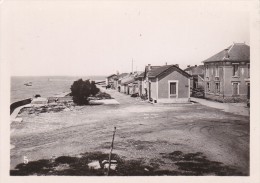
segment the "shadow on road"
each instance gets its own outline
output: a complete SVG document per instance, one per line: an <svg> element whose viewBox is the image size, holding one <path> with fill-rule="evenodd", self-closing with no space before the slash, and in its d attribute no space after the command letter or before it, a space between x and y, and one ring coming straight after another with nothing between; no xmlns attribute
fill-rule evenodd
<svg viewBox="0 0 260 183"><path fill-rule="evenodd" d="M220 162L212 161L208 160L201 152L191 153L186 154L180 151L175 151L168 154L164 153L160 153L162 160L150 160L148 163L141 159L135 160L125 160L120 157L116 154L112 155L113 159L116 163L115 169L110 170L110 175L115 176L154 176L158 175L187 176L207 175L226 176L239 176L244 175L235 169L235 168L224 165ZM108 154L100 152L92 152L90 153L84 153L77 157L65 156L61 156L54 159L43 159L36 161L32 161L27 164L18 164L15 169L10 171L11 176L43 175L54 175L77 176L101 176L106 175L107 167L103 165L104 160L108 160ZM175 170L164 170L160 169L160 163L163 163L162 159L167 159L172 161L174 167L176 167ZM89 165L97 162L97 167L92 167Z"/></svg>

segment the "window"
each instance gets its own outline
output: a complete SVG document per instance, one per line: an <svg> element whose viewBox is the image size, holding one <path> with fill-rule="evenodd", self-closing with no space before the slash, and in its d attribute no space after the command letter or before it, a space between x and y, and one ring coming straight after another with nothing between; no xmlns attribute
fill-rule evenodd
<svg viewBox="0 0 260 183"><path fill-rule="evenodd" d="M216 93L220 93L220 83L215 83L215 91Z"/></svg>
<svg viewBox="0 0 260 183"><path fill-rule="evenodd" d="M171 82L170 85L170 95L176 95L176 82Z"/></svg>
<svg viewBox="0 0 260 183"><path fill-rule="evenodd" d="M238 76L238 65L236 64L234 65L233 66L233 76Z"/></svg>
<svg viewBox="0 0 260 183"><path fill-rule="evenodd" d="M206 77L209 77L209 69L207 65L206 68Z"/></svg>
<svg viewBox="0 0 260 183"><path fill-rule="evenodd" d="M206 91L209 92L210 92L210 84L211 83L207 82L207 86Z"/></svg>
<svg viewBox="0 0 260 183"><path fill-rule="evenodd" d="M250 78L250 64L248 64L248 78Z"/></svg>
<svg viewBox="0 0 260 183"><path fill-rule="evenodd" d="M219 66L216 66L215 69L215 77L219 77Z"/></svg>
<svg viewBox="0 0 260 183"><path fill-rule="evenodd" d="M239 83L232 83L233 87L233 95L239 95Z"/></svg>

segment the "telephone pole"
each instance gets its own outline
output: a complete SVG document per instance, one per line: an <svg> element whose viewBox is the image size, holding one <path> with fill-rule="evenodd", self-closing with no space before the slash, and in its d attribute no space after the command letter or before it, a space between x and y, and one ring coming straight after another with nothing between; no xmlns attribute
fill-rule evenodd
<svg viewBox="0 0 260 183"><path fill-rule="evenodd" d="M132 74L133 72L133 57L132 59Z"/></svg>

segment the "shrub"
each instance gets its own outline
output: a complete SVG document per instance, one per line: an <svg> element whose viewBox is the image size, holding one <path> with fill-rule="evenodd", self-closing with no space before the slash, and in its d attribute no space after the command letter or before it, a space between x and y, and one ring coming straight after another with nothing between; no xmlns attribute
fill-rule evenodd
<svg viewBox="0 0 260 183"><path fill-rule="evenodd" d="M199 88L194 88L193 87L191 96L197 98L204 98L204 94L205 96L204 92L204 88L202 87L197 87Z"/></svg>
<svg viewBox="0 0 260 183"><path fill-rule="evenodd" d="M100 91L99 88L97 88L94 81L90 82L89 80L84 81L81 79L80 79L76 81L75 80L71 87L71 93L74 103L81 105L88 104L88 97L93 96L94 96Z"/></svg>
<svg viewBox="0 0 260 183"><path fill-rule="evenodd" d="M131 97L135 97L134 98L139 96L139 94L137 93L135 93L131 95Z"/></svg>

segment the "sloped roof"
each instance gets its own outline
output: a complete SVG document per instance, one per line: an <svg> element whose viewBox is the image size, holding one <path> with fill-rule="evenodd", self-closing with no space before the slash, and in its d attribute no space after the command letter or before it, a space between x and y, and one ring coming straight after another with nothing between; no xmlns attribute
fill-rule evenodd
<svg viewBox="0 0 260 183"><path fill-rule="evenodd" d="M143 77L146 77L147 73L149 76L149 72L150 72L155 69L162 67L160 66L153 66L149 65L151 66L145 66L145 69ZM150 69L148 72L148 68L150 67Z"/></svg>
<svg viewBox="0 0 260 183"><path fill-rule="evenodd" d="M128 84L135 81L134 76L133 74L128 74L128 75L123 78L122 77L121 84Z"/></svg>
<svg viewBox="0 0 260 183"><path fill-rule="evenodd" d="M204 69L204 65L200 65L196 66L192 66L188 67L185 69L184 70L184 71L188 71L193 70L197 68L202 69Z"/></svg>
<svg viewBox="0 0 260 183"><path fill-rule="evenodd" d="M234 44L216 54L209 58L202 62L207 62L224 61L250 61L250 47L244 43L234 43Z"/></svg>
<svg viewBox="0 0 260 183"><path fill-rule="evenodd" d="M175 68L176 70L180 72L187 77L191 77L190 75L175 65L165 65L158 68L152 69L148 72L148 77L151 78L155 78L157 77L166 71L171 68Z"/></svg>
<svg viewBox="0 0 260 183"><path fill-rule="evenodd" d="M192 74L190 75L197 75L205 73L204 72L204 65L201 65L197 66L191 66L183 70L187 72L190 71L191 71Z"/></svg>
<svg viewBox="0 0 260 183"><path fill-rule="evenodd" d="M135 77L138 78L143 78L145 73L146 72L143 72L139 74Z"/></svg>
<svg viewBox="0 0 260 183"><path fill-rule="evenodd" d="M199 77L204 78L204 74L200 74L197 76L201 76Z"/></svg>
<svg viewBox="0 0 260 183"><path fill-rule="evenodd" d="M148 71L148 77L155 77L166 70L172 66L173 65L163 65L165 66L161 66L157 68L153 68L152 70L152 67L150 71Z"/></svg>
<svg viewBox="0 0 260 183"><path fill-rule="evenodd" d="M119 79L124 77L128 75L128 73L122 73L118 75L117 78Z"/></svg>
<svg viewBox="0 0 260 183"><path fill-rule="evenodd" d="M116 76L116 74L112 74L107 77L108 78L115 76Z"/></svg>

